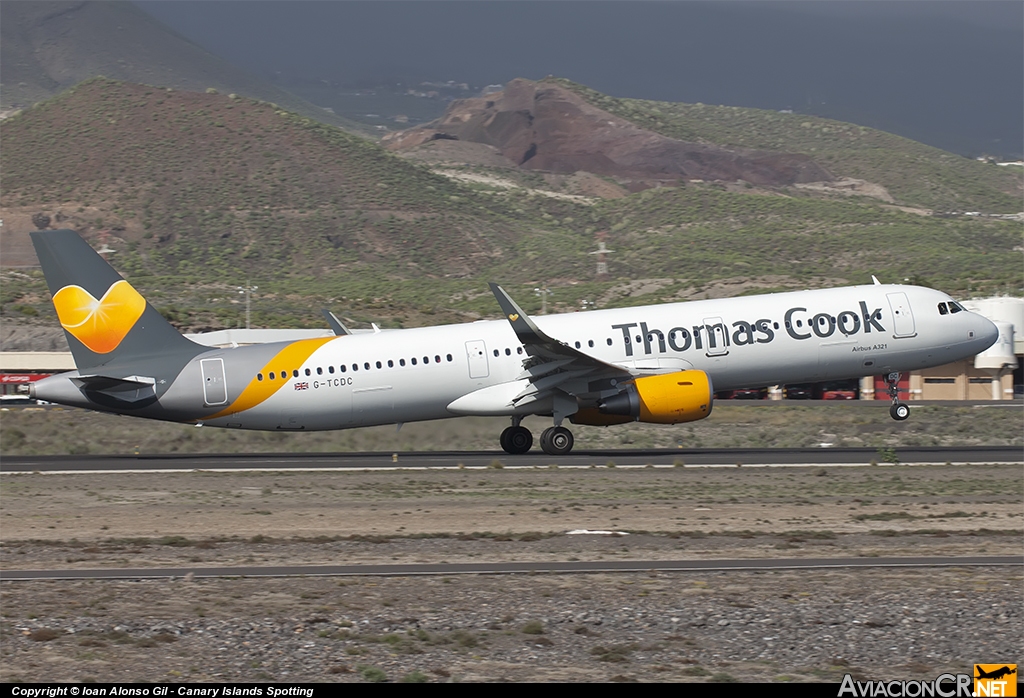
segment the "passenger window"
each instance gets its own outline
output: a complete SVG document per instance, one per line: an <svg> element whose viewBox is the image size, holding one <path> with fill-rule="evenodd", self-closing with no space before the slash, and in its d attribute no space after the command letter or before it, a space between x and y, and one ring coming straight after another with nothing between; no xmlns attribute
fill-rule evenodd
<svg viewBox="0 0 1024 698"><path fill-rule="evenodd" d="M364 369L366 370L370 370L370 366L369 362L364 362Z"/></svg>
<svg viewBox="0 0 1024 698"><path fill-rule="evenodd" d="M262 381L263 379L263 375L262 373L258 373L257 375L257 379L258 381Z"/></svg>
<svg viewBox="0 0 1024 698"><path fill-rule="evenodd" d="M343 373L347 372L347 370L346 365L340 365L340 369L341 373Z"/></svg>
<svg viewBox="0 0 1024 698"><path fill-rule="evenodd" d="M394 363L393 360L388 360L388 362L387 363L389 368L390 368L394 367Z"/></svg>
<svg viewBox="0 0 1024 698"><path fill-rule="evenodd" d="M417 360L414 356L412 359L411 357L411 363L412 365L416 365L417 364Z"/></svg>
<svg viewBox="0 0 1024 698"><path fill-rule="evenodd" d="M306 368L304 372L307 377L310 376L311 376L311 369L307 368Z"/></svg>
<svg viewBox="0 0 1024 698"><path fill-rule="evenodd" d="M614 341L610 338L608 338L607 337L606 342L608 346L612 346L613 342Z"/></svg>
<svg viewBox="0 0 1024 698"><path fill-rule="evenodd" d="M359 370L358 365L357 363L353 363L352 366L353 373Z"/></svg>
<svg viewBox="0 0 1024 698"><path fill-rule="evenodd" d="M523 348L524 347L520 346L518 347L517 348L517 354L521 355L523 352Z"/></svg>
<svg viewBox="0 0 1024 698"><path fill-rule="evenodd" d="M287 375L287 371L281 371L280 378L283 380L287 379L288 373Z"/></svg>
<svg viewBox="0 0 1024 698"><path fill-rule="evenodd" d="M297 378L298 376L299 378L299 373L298 369L293 369L293 377Z"/></svg>
<svg viewBox="0 0 1024 698"><path fill-rule="evenodd" d="M382 363L379 361L377 361L375 365L379 369L383 368L382 367Z"/></svg>
<svg viewBox="0 0 1024 698"><path fill-rule="evenodd" d="M493 355L496 357L500 356L499 355L499 350L495 349L493 351Z"/></svg>
<svg viewBox="0 0 1024 698"><path fill-rule="evenodd" d="M317 367L317 375L323 375L323 371L322 367Z"/></svg>
<svg viewBox="0 0 1024 698"><path fill-rule="evenodd" d="M594 341L592 340L588 340L588 347L593 348L594 346Z"/></svg>
<svg viewBox="0 0 1024 698"><path fill-rule="evenodd" d="M270 380L275 380L276 376L274 372L270 372L268 375Z"/></svg>
<svg viewBox="0 0 1024 698"><path fill-rule="evenodd" d="M399 365L401 366L405 366L406 363L404 358L399 360Z"/></svg>
<svg viewBox="0 0 1024 698"><path fill-rule="evenodd" d="M330 374L334 374L335 371L333 365L328 367L328 371Z"/></svg>
<svg viewBox="0 0 1024 698"><path fill-rule="evenodd" d="M440 363L441 361L440 357L439 355L435 355L435 363Z"/></svg>
<svg viewBox="0 0 1024 698"><path fill-rule="evenodd" d="M941 315L946 315L948 314L948 310L945 302L938 304L938 308L940 316Z"/></svg>
<svg viewBox="0 0 1024 698"><path fill-rule="evenodd" d="M505 348L505 352L506 356L510 356L511 354L511 349L509 348ZM577 344L578 346L578 343Z"/></svg>
<svg viewBox="0 0 1024 698"><path fill-rule="evenodd" d="M581 344L579 341L575 341L575 348L579 349L581 348Z"/></svg>
<svg viewBox="0 0 1024 698"><path fill-rule="evenodd" d="M453 357L451 354L447 354L446 357L446 358L448 362L452 362L453 361Z"/></svg>

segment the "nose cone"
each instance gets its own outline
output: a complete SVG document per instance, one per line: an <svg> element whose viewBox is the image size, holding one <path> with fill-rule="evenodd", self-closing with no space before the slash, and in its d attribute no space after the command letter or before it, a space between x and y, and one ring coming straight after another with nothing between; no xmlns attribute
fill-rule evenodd
<svg viewBox="0 0 1024 698"><path fill-rule="evenodd" d="M971 313L972 327L970 331L972 332L974 341L977 342L979 353L989 348L996 342L999 337L999 330L997 326L987 318L977 313Z"/></svg>

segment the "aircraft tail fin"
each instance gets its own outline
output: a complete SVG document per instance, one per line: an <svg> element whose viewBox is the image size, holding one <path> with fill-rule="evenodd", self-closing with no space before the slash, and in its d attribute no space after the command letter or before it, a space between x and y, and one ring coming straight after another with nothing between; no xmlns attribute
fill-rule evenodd
<svg viewBox="0 0 1024 698"><path fill-rule="evenodd" d="M205 349L185 338L86 242L73 230L31 232L32 240L52 297L54 306L72 352L77 367L81 371L123 362L182 353L196 354Z"/></svg>

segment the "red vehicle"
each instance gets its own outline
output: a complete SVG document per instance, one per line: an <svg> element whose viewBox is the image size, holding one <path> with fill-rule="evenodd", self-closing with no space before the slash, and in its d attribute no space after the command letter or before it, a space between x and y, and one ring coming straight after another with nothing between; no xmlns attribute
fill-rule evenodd
<svg viewBox="0 0 1024 698"><path fill-rule="evenodd" d="M821 385L821 399L826 400L853 400L858 399L859 393L857 380L847 380L841 381L826 382Z"/></svg>
<svg viewBox="0 0 1024 698"><path fill-rule="evenodd" d="M768 388L745 388L740 389L716 392L715 397L717 399L757 400L767 399L768 395Z"/></svg>

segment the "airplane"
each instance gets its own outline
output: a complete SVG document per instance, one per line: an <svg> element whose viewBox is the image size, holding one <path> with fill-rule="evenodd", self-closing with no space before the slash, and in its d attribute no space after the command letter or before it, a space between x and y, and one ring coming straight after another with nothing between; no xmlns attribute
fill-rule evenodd
<svg viewBox="0 0 1024 698"><path fill-rule="evenodd" d="M980 679L995 679L997 680L1009 675L1017 673L1016 668L1010 668L1009 666L1005 665L988 673L982 669L979 664L974 666L978 675L973 678Z"/></svg>
<svg viewBox="0 0 1024 698"><path fill-rule="evenodd" d="M672 425L709 417L715 390L886 374L893 420L907 420L910 406L900 400L897 385L901 373L954 362L982 352L996 341L999 331L987 318L969 311L945 293L922 287L875 283L868 285L529 317L498 284L489 285L504 319L460 324L351 334L339 327L336 336L226 348L203 347L182 336L73 229L30 234L78 369L33 382L30 397L55 403L139 417L227 428L283 431L328 430L476 415L510 418L498 442L508 454L524 454L533 446L533 435L521 422L528 415L550 416L553 424L540 435L541 450L554 456L571 452L575 438L564 424L611 425L637 421Z"/></svg>

